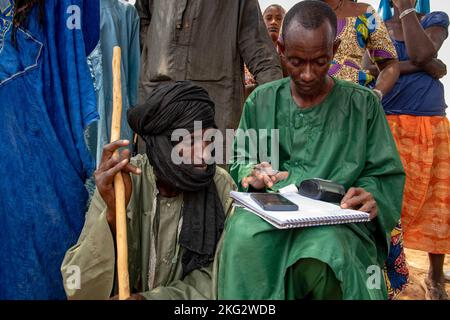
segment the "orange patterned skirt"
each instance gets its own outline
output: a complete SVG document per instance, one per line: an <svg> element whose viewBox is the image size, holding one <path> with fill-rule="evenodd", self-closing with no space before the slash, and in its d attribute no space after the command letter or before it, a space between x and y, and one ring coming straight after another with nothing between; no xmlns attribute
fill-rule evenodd
<svg viewBox="0 0 450 320"><path fill-rule="evenodd" d="M405 247L436 254L450 254L450 131L449 120L445 117L434 116L430 117L402 115L388 115L387 118L401 157L406 173L406 181L404 193L402 215L402 224Z"/></svg>

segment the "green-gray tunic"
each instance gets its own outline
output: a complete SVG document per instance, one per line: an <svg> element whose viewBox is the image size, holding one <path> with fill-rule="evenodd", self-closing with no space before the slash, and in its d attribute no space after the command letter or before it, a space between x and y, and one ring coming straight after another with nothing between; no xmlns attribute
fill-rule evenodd
<svg viewBox="0 0 450 320"><path fill-rule="evenodd" d="M178 239L181 226L181 215L183 199L182 195L172 198L164 198L158 195L153 172L146 155L132 158L132 163L143 171L140 176L132 175L133 191L127 211L128 261L131 291L141 294L148 299L212 299L216 297L216 281L217 259L206 268L194 270L181 281L182 270L181 261L182 250L178 244ZM68 299L106 299L117 292L115 286L115 246L113 237L106 219L106 205L96 190L86 218L86 222L77 244L67 251L61 270ZM237 187L227 172L218 167L214 180L227 217L232 209L229 193ZM81 272L80 289L73 289L71 279L73 270L71 266L79 267Z"/></svg>

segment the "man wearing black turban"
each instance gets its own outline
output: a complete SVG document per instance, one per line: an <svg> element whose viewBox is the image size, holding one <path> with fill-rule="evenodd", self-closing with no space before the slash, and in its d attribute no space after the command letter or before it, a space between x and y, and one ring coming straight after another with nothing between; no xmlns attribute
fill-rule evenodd
<svg viewBox="0 0 450 320"><path fill-rule="evenodd" d="M220 241L225 219L231 210L230 191L235 190L235 185L228 173L210 162L204 151L208 144L201 139L204 130L198 130L194 123L199 120L203 129L215 128L214 117L214 104L204 89L187 81L165 83L155 89L145 103L128 110L128 121L132 129L144 139L147 145L147 155L139 155L128 162L129 150L123 150L120 159L113 158L114 150L128 145L129 141L117 141L105 146L101 163L95 175L97 190L87 215L86 222L78 243L67 252L62 268L66 292L70 299L103 299L115 294L115 252L114 245L115 223L115 211L113 178L116 173L122 172L126 190L130 286L134 294L132 298L163 299L210 299L216 297L214 257ZM78 265L82 276L80 285L74 288L70 284L71 268ZM181 142L173 141L172 136L180 131L188 133ZM182 157L184 163L176 164L174 153ZM176 151L178 146L184 146L180 153ZM192 139L194 143L185 144ZM185 157L190 153L193 157Z"/></svg>

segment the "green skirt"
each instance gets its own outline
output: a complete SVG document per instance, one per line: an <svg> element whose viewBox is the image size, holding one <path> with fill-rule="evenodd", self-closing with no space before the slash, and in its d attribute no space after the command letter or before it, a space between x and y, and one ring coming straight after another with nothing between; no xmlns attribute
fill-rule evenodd
<svg viewBox="0 0 450 320"><path fill-rule="evenodd" d="M383 262L386 256L381 248L384 243L376 243L372 223L351 224L279 230L254 214L239 208L227 222L224 241L220 256L218 287L218 299L263 299L287 299L286 276L288 269L302 259L315 259L326 264L330 267L340 284L343 299L387 299L387 292L383 272Z"/></svg>

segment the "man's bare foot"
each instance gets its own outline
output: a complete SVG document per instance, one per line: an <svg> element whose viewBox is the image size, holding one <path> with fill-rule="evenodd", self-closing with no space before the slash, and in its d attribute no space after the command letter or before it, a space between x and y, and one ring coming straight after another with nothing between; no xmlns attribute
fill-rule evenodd
<svg viewBox="0 0 450 320"><path fill-rule="evenodd" d="M448 300L448 296L445 290L445 286L444 282L438 282L428 279L430 278L426 278L422 281L421 285L425 292L425 296L426 300Z"/></svg>

